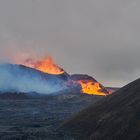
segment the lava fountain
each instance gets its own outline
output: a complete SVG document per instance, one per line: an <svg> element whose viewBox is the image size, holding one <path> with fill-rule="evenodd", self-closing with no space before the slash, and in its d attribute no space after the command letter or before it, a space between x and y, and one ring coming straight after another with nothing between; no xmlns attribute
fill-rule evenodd
<svg viewBox="0 0 140 140"><path fill-rule="evenodd" d="M54 61L52 57L50 56L48 57L43 59L36 62L34 66L34 68L41 71L45 73L57 75L65 73L64 72L64 70L54 63Z"/></svg>

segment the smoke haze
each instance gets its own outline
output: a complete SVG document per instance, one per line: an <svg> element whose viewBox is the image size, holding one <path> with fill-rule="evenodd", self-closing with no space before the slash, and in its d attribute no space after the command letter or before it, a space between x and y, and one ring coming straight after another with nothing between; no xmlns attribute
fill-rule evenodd
<svg viewBox="0 0 140 140"><path fill-rule="evenodd" d="M31 93L36 92L34 93L47 94L54 93L58 92L62 90L65 90L66 86L65 87L64 82L63 80L52 75L50 76L44 73L37 71L36 70L25 67L18 65L5 64L1 64L0 67L0 92L18 92Z"/></svg>
<svg viewBox="0 0 140 140"><path fill-rule="evenodd" d="M111 86L121 86L135 79L140 77L140 67L139 63L140 57L139 53L140 51L140 27L139 29L140 21L139 15L140 11L140 1L136 0L133 1L127 0L58 0L3 0L0 3L0 57L1 61L20 63L29 58L37 59L51 54L59 65L69 73L85 73L92 76L104 85Z"/></svg>

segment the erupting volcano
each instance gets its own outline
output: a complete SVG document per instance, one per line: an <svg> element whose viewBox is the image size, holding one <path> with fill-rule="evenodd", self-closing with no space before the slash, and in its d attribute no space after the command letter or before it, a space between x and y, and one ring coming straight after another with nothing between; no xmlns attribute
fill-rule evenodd
<svg viewBox="0 0 140 140"><path fill-rule="evenodd" d="M54 63L54 61L52 57L50 56L48 57L43 59L36 62L34 66L35 69L36 67L36 69L41 71L45 73L52 74L56 74L57 75L65 73L64 72L64 70Z"/></svg>
<svg viewBox="0 0 140 140"><path fill-rule="evenodd" d="M103 90L104 88L105 87L101 86L101 84L96 81L92 81L94 80L90 78L88 80L88 78L86 79L81 79L73 82L76 82L77 85L77 83L80 84L81 88L81 92L87 94L91 94L105 96L107 91ZM45 73L57 75L60 75L66 72L56 64L55 63L52 57L50 56L48 57L43 59L36 62L35 61L34 68L41 71Z"/></svg>
<svg viewBox="0 0 140 140"><path fill-rule="evenodd" d="M68 88L74 85L79 87L76 88L80 87L80 88L79 92L84 94L95 95L105 96L109 94L109 93L106 88L101 85L100 83L90 76L86 75L79 74L71 75L70 75L63 69L56 64L51 56L50 56L40 60L36 60L28 59L32 61L26 61L27 63L22 64L32 68L40 71L41 72L52 75L59 76L63 79L65 77L67 80L67 82L63 84L65 85L69 85L68 83L70 82L71 84Z"/></svg>

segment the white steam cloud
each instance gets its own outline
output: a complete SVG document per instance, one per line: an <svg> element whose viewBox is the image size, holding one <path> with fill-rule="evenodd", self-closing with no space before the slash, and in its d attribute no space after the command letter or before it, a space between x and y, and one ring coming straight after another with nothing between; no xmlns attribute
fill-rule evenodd
<svg viewBox="0 0 140 140"><path fill-rule="evenodd" d="M23 66L7 64L1 64L0 67L0 92L23 92L28 93L33 92L45 94L48 94L56 92L65 88L63 84L63 80L57 77L43 73L40 72L33 69L27 68Z"/></svg>

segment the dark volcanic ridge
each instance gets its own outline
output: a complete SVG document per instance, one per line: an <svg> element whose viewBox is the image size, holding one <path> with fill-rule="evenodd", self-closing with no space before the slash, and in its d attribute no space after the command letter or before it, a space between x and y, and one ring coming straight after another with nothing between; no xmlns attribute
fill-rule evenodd
<svg viewBox="0 0 140 140"><path fill-rule="evenodd" d="M120 87L105 87L109 93L113 93L120 89Z"/></svg>
<svg viewBox="0 0 140 140"><path fill-rule="evenodd" d="M82 111L75 116L71 119L62 124L60 128L59 129L63 130L65 136L69 136L69 137L74 139L75 140L139 140L140 138L140 79L137 80L123 87L113 94L102 99L88 108Z"/></svg>

